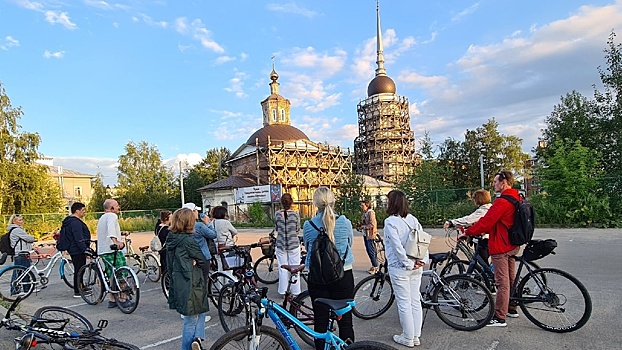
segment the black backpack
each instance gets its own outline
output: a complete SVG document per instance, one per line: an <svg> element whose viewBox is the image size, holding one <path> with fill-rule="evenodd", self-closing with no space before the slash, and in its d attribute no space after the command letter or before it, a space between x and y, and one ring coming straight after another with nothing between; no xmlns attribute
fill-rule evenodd
<svg viewBox="0 0 622 350"><path fill-rule="evenodd" d="M519 201L508 195L501 195L500 197L510 202L515 208L515 213L514 224L508 228L508 233L510 244L519 246L525 244L531 240L533 236L535 225L535 214L532 205L525 200Z"/></svg>
<svg viewBox="0 0 622 350"><path fill-rule="evenodd" d="M309 283L317 285L325 285L333 283L342 279L344 275L344 265L349 246L347 247L344 256L341 257L335 245L328 236L324 227L319 228L309 219L310 225L320 233L314 242L310 251L310 262L308 278Z"/></svg>
<svg viewBox="0 0 622 350"><path fill-rule="evenodd" d="M0 238L0 252L2 253L6 253L7 255L14 256L15 254L15 246L11 246L10 240L10 236L11 232L17 227L13 227L6 233L1 237Z"/></svg>

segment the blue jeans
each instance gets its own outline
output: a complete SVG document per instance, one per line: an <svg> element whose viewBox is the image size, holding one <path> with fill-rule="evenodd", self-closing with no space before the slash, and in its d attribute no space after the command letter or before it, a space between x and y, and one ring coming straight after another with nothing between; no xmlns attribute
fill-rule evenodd
<svg viewBox="0 0 622 350"><path fill-rule="evenodd" d="M183 322L182 337L182 341L181 350L191 350L191 345L194 338L198 337L205 340L205 323L206 313L202 313L195 315L184 316Z"/></svg>
<svg viewBox="0 0 622 350"><path fill-rule="evenodd" d="M365 248L370 260L372 266L377 268L378 266L377 255L376 244L374 239L369 239L365 236L364 235L364 240Z"/></svg>

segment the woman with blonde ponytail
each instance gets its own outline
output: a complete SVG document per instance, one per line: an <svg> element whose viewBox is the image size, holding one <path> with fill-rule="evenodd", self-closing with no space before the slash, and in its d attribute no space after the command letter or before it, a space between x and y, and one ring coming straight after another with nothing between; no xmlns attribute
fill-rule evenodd
<svg viewBox="0 0 622 350"><path fill-rule="evenodd" d="M306 250L310 252L319 233L309 222L310 220L319 228L324 228L329 238L334 244L341 257L345 255L343 278L330 284L322 285L315 285L308 282L308 291L313 302L318 298L341 299L353 299L354 281L352 270L354 259L351 247L353 240L353 231L351 222L344 216L337 216L334 210L335 196L328 187L320 187L314 192L313 203L317 208L317 214L304 224L303 233ZM348 312L338 321L339 329L339 338L354 341L354 331L352 323L352 313ZM314 307L314 330L321 333L327 330L329 315L327 309L320 307ZM319 350L324 349L324 340L315 340L315 347ZM307 254L305 265L309 268L311 254Z"/></svg>

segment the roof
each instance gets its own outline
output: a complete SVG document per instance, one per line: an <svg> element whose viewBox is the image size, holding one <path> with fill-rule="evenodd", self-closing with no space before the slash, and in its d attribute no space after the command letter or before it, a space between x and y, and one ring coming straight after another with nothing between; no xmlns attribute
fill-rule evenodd
<svg viewBox="0 0 622 350"><path fill-rule="evenodd" d="M87 174L78 172L73 170L61 167L55 166L49 166L48 164L48 171L50 175L57 177L57 176L68 177L73 177L92 178L96 178L96 175ZM59 169L60 168L62 173L59 174Z"/></svg>
<svg viewBox="0 0 622 350"><path fill-rule="evenodd" d="M257 184L255 177L249 174L242 176L231 176L227 178L217 181L203 187L197 189L197 191L211 190L222 189L227 189L247 187L256 186Z"/></svg>
<svg viewBox="0 0 622 350"><path fill-rule="evenodd" d="M279 141L291 141L304 139L305 140L309 140L306 134L300 130L290 125L282 124L275 124L271 125L267 125L258 130L250 136L246 143L255 147L257 138L260 146L266 146L269 135L271 143L279 143Z"/></svg>
<svg viewBox="0 0 622 350"><path fill-rule="evenodd" d="M385 75L378 75L369 83L367 91L369 97L377 94L386 93L396 93L396 87L394 81L389 77Z"/></svg>

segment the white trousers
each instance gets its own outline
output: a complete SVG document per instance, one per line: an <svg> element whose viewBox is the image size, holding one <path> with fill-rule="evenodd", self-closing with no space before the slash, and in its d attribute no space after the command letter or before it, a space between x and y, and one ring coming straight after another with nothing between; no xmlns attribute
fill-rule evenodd
<svg viewBox="0 0 622 350"><path fill-rule="evenodd" d="M422 268L415 270L406 270L398 268L389 267L388 269L397 304L399 320L403 329L403 333L406 338L412 339L415 337L420 337L423 320L423 313L420 298L420 288L422 276Z"/></svg>
<svg viewBox="0 0 622 350"><path fill-rule="evenodd" d="M290 250L276 249L276 256L279 267L285 265L300 265L301 253L300 247ZM282 295L286 293L289 279L289 271L279 268L279 278L278 293ZM298 274L296 283L291 285L290 292L295 295L301 294L300 277Z"/></svg>

